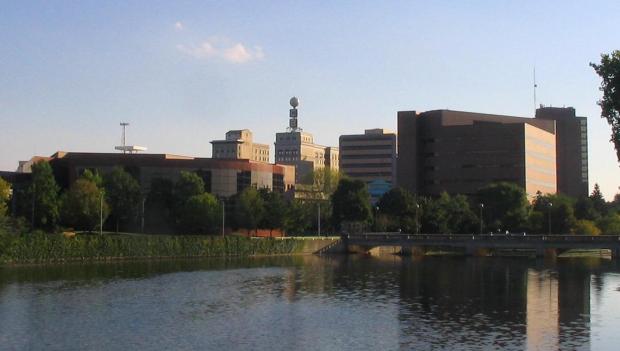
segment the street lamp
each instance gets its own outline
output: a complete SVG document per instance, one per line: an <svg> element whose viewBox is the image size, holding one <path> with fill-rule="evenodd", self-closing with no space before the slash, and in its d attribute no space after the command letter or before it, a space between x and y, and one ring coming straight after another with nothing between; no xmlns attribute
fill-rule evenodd
<svg viewBox="0 0 620 351"><path fill-rule="evenodd" d="M419 234L419 214L420 204L418 203L416 203L416 234Z"/></svg>
<svg viewBox="0 0 620 351"><path fill-rule="evenodd" d="M553 205L552 202L549 202L548 205L548 233L550 236L551 232L551 209Z"/></svg>
<svg viewBox="0 0 620 351"><path fill-rule="evenodd" d="M320 201L321 200L317 201L317 206L318 210L317 217L317 223L318 235L320 238L321 234L321 212L320 205Z"/></svg>
<svg viewBox="0 0 620 351"><path fill-rule="evenodd" d="M480 234L483 234L483 214L484 204L482 203L481 202L479 206L480 210Z"/></svg>

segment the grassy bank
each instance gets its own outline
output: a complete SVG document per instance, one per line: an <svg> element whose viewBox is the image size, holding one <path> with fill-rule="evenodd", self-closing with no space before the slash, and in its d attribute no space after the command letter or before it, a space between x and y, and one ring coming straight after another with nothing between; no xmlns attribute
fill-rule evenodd
<svg viewBox="0 0 620 351"><path fill-rule="evenodd" d="M145 258L184 257L215 257L292 254L301 253L304 247L304 240L293 239L281 240L265 238L257 239L232 236L225 237L213 236L208 236L130 235L80 235L73 237L65 237L59 234L49 234L40 232L28 233L7 232L6 227L0 234L0 264L106 260L121 259Z"/></svg>

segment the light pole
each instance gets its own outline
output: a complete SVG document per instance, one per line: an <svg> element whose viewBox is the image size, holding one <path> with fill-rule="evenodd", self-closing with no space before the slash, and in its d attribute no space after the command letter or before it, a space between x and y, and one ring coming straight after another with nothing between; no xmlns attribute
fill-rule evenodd
<svg viewBox="0 0 620 351"><path fill-rule="evenodd" d="M100 235L102 235L103 217L103 191L100 190Z"/></svg>
<svg viewBox="0 0 620 351"><path fill-rule="evenodd" d="M225 235L225 202L223 198L222 200L222 237L226 236Z"/></svg>
<svg viewBox="0 0 620 351"><path fill-rule="evenodd" d="M479 206L480 208L480 234L483 234L483 214L484 204L482 203L481 202Z"/></svg>
<svg viewBox="0 0 620 351"><path fill-rule="evenodd" d="M321 214L320 205L320 201L317 202L318 212L318 221L317 225L318 231L318 235L320 238L321 234Z"/></svg>
<svg viewBox="0 0 620 351"><path fill-rule="evenodd" d="M550 236L551 232L551 209L553 205L552 202L549 202L548 205L548 233Z"/></svg>
<svg viewBox="0 0 620 351"><path fill-rule="evenodd" d="M416 203L416 234L419 234L419 214L420 204L418 203Z"/></svg>

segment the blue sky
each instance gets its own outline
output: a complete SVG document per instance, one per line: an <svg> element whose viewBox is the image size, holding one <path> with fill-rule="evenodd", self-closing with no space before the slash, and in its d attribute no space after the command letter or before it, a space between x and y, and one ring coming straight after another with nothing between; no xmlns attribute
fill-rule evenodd
<svg viewBox="0 0 620 351"><path fill-rule="evenodd" d="M620 48L617 15L620 11L619 1L305 1L290 2L268 1L4 1L0 2L0 158L0 170L15 170L18 161L36 155L49 155L58 150L111 152L120 139L119 121L129 121L128 143L148 146L150 152L164 152L207 157L211 154L210 140L222 138L228 129L250 128L259 142L273 144L275 132L286 129L290 96L300 96L300 126L315 135L315 141L327 145L337 145L339 135L363 132L364 128L382 127L396 130L396 111L405 110L449 109L523 116L533 116L532 69L536 66L539 104L575 107L578 115L589 116L590 184L598 182L609 200L620 186L620 169L610 142L610 128L600 116L598 78L587 63L598 60L601 53Z"/></svg>

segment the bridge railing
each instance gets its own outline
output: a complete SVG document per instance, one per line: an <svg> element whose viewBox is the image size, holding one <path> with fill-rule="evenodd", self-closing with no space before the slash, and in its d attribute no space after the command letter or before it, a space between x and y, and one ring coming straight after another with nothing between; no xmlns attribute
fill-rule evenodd
<svg viewBox="0 0 620 351"><path fill-rule="evenodd" d="M373 233L351 234L342 235L349 239L377 240L396 241L402 240L411 241L474 241L478 240L491 241L525 241L568 242L577 243L596 242L616 242L620 241L620 235L604 235L596 236L565 234L556 235L526 234L516 234L512 233L508 234L412 234L396 232L371 232Z"/></svg>

